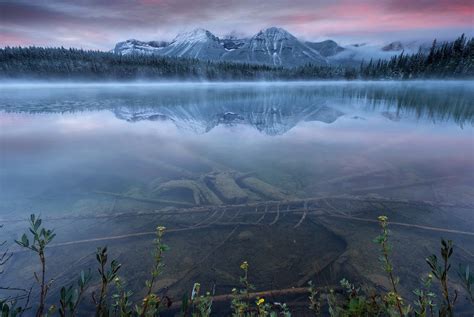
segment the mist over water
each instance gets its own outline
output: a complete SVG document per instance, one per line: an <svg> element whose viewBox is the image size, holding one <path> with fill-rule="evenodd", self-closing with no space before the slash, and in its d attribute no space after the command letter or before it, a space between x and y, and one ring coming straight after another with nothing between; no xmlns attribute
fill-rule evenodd
<svg viewBox="0 0 474 317"><path fill-rule="evenodd" d="M40 213L45 217L62 217L157 209L132 200L121 206L99 192L147 196L153 186L177 179L196 179L217 171L232 171L236 173L253 173L261 180L294 197L302 198L345 195L423 201L439 204L452 203L470 205L474 204L474 127L474 86L472 82L353 82L297 83L271 83L88 85L5 85L0 88L0 219L8 221L22 219L32 212ZM146 225L137 219L128 224L122 223L108 232L97 222L92 221L83 229L78 229L75 222L66 220L56 224L59 242L133 232ZM461 215L453 212L448 223L446 217L435 214L430 221L460 230L472 230L474 216L465 209ZM17 238L15 229L27 225L23 221L3 230L0 234L8 239ZM420 214L405 213L403 219L416 219ZM184 195L171 198L189 201L189 196ZM134 248L134 243L128 242L124 248ZM333 242L336 249L344 247L338 242Z"/></svg>

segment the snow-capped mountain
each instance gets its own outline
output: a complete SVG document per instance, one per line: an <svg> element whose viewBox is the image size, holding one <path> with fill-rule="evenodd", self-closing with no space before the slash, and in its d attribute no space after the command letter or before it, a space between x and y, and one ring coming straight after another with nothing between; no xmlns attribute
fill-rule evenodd
<svg viewBox="0 0 474 317"><path fill-rule="evenodd" d="M320 42L301 41L286 30L276 27L271 27L261 31L249 38L219 38L206 29L197 29L177 35L170 43L157 41L143 42L134 39L117 43L113 51L118 54L154 54L164 56L195 58L204 60L237 62L255 64L262 64L275 66L292 67L308 64L321 65L357 65L363 60L367 61L371 59L387 59L403 51L407 53L416 53L421 48L424 53L429 49L430 43L416 41L408 42L395 41L384 45L375 45L368 43L341 46L333 40L327 40Z"/></svg>
<svg viewBox="0 0 474 317"><path fill-rule="evenodd" d="M135 40L126 40L128 41L118 43L115 47L114 52L120 54L135 54L139 53L191 58L215 60L220 58L226 51L219 39L209 31L202 29L196 29L192 31L178 34L170 43L162 42L142 42Z"/></svg>
<svg viewBox="0 0 474 317"><path fill-rule="evenodd" d="M208 31L203 29L196 29L189 32L179 34L168 46L162 48L162 55L202 59L215 60L220 58L225 51L224 47L221 44L219 38Z"/></svg>
<svg viewBox="0 0 474 317"><path fill-rule="evenodd" d="M305 42L306 45L319 52L321 56L328 57L333 56L345 50L344 48L338 45L335 41L331 40L324 40L326 41L318 42Z"/></svg>
<svg viewBox="0 0 474 317"><path fill-rule="evenodd" d="M224 60L249 63L268 64L278 66L284 66L288 67L304 65L310 63L320 65L326 65L327 61L318 51L313 49L282 28L272 27L261 31L257 34L249 39L243 46L238 49L233 50L227 53L222 57Z"/></svg>
<svg viewBox="0 0 474 317"><path fill-rule="evenodd" d="M114 52L118 54L153 54L165 56L170 56L194 58L206 60L239 62L255 64L262 64L278 66L290 67L302 65L310 63L318 65L328 65L327 60L316 50L312 48L282 28L271 27L263 30L254 36L248 39L220 39L209 31L202 29L196 29L190 32L182 33L167 45L154 45L155 42L142 42L135 40L130 40L118 43L115 47Z"/></svg>
<svg viewBox="0 0 474 317"><path fill-rule="evenodd" d="M113 51L113 52L117 54L121 54L125 55L138 53L145 54L154 54L158 50L169 45L169 42L164 42L155 41L145 42L133 39L129 39L129 40L117 43Z"/></svg>

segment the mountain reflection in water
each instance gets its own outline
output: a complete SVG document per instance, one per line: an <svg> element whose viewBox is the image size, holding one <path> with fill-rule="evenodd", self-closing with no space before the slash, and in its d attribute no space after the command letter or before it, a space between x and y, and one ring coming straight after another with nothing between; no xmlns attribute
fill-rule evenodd
<svg viewBox="0 0 474 317"><path fill-rule="evenodd" d="M11 112L46 113L110 110L120 119L132 122L144 120L159 121L168 120L175 123L177 127L200 133L204 133L221 124L225 125L248 124L269 135L283 134L301 122L308 121L317 121L332 123L345 114L338 101L344 103L359 103L370 112L379 112L391 120L399 120L403 118L427 119L435 122L452 121L460 125L473 124L474 116L474 94L471 83L461 82L450 82L362 83L341 83L245 84L199 84L131 86L123 85L98 86L86 85L82 87L67 86L47 86L30 88L27 94L15 94L15 88L6 87L0 90L1 97L0 110Z"/></svg>

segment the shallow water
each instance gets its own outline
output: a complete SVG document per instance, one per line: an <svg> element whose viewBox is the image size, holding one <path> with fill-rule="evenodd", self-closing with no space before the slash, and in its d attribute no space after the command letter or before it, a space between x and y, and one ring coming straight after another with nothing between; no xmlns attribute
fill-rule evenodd
<svg viewBox="0 0 474 317"><path fill-rule="evenodd" d="M34 208L43 214L75 212L75 204L94 190L117 192L131 186L145 184L154 179L171 177L169 166L202 174L215 169L231 169L241 172L255 172L263 179L298 196L310 197L326 193L350 193L365 187L394 185L437 178L450 177L452 181L465 182L473 174L473 145L474 95L472 82L404 83L321 83L229 84L121 85L7 86L0 89L1 165L0 216L15 217ZM403 198L437 200L422 193L410 193L399 194ZM378 173L378 177L354 178L358 174ZM464 193L454 193L456 199L463 199Z"/></svg>
<svg viewBox="0 0 474 317"><path fill-rule="evenodd" d="M146 225L155 226L157 221L137 219L106 229L95 221L86 222L86 229L76 228L77 222L67 220L68 216L118 213L166 208L166 204L147 204L142 201L116 201L99 192L157 199L163 198L193 203L192 195L185 190L159 196L152 189L170 180L196 180L212 173L227 171L239 174L249 173L292 198L329 197L338 195L404 200L427 201L435 205L457 204L465 207L461 213L450 210L449 222L444 214L431 215L430 224L465 231L472 231L474 219L471 213L474 202L474 103L474 84L470 82L334 82L308 83L146 84L122 85L3 85L0 90L0 218L16 230L5 228L1 235L10 240L18 237L16 229L27 224L10 221L23 219L33 211L45 217L62 217L61 223L54 223L60 242L122 234L138 231ZM418 221L419 212L404 211L403 221ZM322 236L339 251L343 245L328 234ZM249 201L265 201L266 197L247 192ZM127 241L123 248L132 248L141 241ZM346 212L351 206L337 205L339 211ZM363 226L350 230L367 230ZM269 254L267 261L274 261Z"/></svg>

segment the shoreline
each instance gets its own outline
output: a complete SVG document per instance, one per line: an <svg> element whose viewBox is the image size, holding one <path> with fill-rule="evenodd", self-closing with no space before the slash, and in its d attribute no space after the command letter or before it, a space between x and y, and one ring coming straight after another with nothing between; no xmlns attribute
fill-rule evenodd
<svg viewBox="0 0 474 317"><path fill-rule="evenodd" d="M0 90L5 88L28 87L79 87L101 87L105 86L140 87L156 87L171 88L177 85L184 86L219 87L232 86L232 88L240 86L244 87L251 86L281 86L290 84L293 85L310 86L315 85L319 86L332 85L344 85L351 84L358 85L375 84L379 85L392 84L416 83L420 84L427 83L459 84L474 85L474 77L467 79L416 79L394 80L285 80L266 80L244 81L208 81L204 80L200 81L190 80L192 81L182 80L144 80L122 81L88 81L80 80L76 81L44 80L0 80Z"/></svg>

